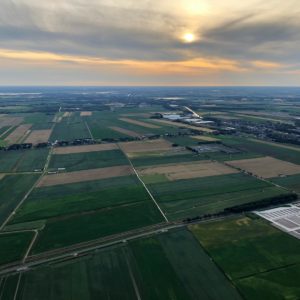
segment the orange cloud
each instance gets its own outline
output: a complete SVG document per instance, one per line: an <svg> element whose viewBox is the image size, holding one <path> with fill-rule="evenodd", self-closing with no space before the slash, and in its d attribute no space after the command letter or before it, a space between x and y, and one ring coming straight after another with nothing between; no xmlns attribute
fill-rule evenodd
<svg viewBox="0 0 300 300"><path fill-rule="evenodd" d="M126 69L128 71L137 71L143 73L162 74L186 73L191 75L203 72L219 72L223 71L238 72L246 71L244 70L237 61L217 58L218 59L203 58L178 61L153 61L131 60L112 60L101 58L78 56L68 55L64 55L46 52L25 51L21 51L5 49L0 49L0 58L18 60L31 62L54 63L52 62L63 63L65 62L83 65L93 68L101 66L108 66L113 68L116 67L122 70Z"/></svg>
<svg viewBox="0 0 300 300"><path fill-rule="evenodd" d="M278 69L284 67L284 65L276 62L267 61L263 61L257 60L251 62L254 67L262 69Z"/></svg>

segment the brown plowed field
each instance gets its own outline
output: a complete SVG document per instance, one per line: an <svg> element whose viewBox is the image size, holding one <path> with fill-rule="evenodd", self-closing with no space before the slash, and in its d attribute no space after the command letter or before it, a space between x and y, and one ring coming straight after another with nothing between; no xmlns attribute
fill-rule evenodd
<svg viewBox="0 0 300 300"><path fill-rule="evenodd" d="M92 112L90 111L82 111L80 114L80 116L92 116Z"/></svg>
<svg viewBox="0 0 300 300"><path fill-rule="evenodd" d="M118 149L118 147L116 144L110 143L112 144L102 144L88 145L76 146L64 147L60 147L54 148L53 153L56 154L68 154L81 153L92 152L105 151Z"/></svg>
<svg viewBox="0 0 300 300"><path fill-rule="evenodd" d="M52 131L51 129L47 130L33 130L26 139L25 142L26 143L30 143L34 144L43 143L48 141Z"/></svg>
<svg viewBox="0 0 300 300"><path fill-rule="evenodd" d="M191 178L204 177L229 174L238 173L238 171L234 169L222 164L217 162L207 161L202 161L198 162L187 163L177 164L170 164L150 167L144 168L140 168L138 172L142 175L146 175L163 174L170 180L188 179Z"/></svg>
<svg viewBox="0 0 300 300"><path fill-rule="evenodd" d="M57 185L61 185L65 184L82 182L102 179L122 176L126 176L134 173L130 166L116 166L112 167L94 169L64 173L53 174L49 175L45 175L38 184L38 187L52 186Z"/></svg>
<svg viewBox="0 0 300 300"><path fill-rule="evenodd" d="M241 169L263 178L270 178L277 177L283 175L291 175L300 173L300 165L298 165L288 162L276 159L272 157L261 157L263 158L246 159L242 160L230 161L226 163Z"/></svg>
<svg viewBox="0 0 300 300"><path fill-rule="evenodd" d="M19 125L9 136L5 138L5 142L6 141L11 144L18 143L20 139L24 137L28 130L31 128L32 124L22 124L24 125Z"/></svg>
<svg viewBox="0 0 300 300"><path fill-rule="evenodd" d="M120 147L127 153L142 152L160 151L168 150L172 149L172 145L171 143L167 141L162 139L157 139L159 140L153 140L141 141L131 142L119 143Z"/></svg>

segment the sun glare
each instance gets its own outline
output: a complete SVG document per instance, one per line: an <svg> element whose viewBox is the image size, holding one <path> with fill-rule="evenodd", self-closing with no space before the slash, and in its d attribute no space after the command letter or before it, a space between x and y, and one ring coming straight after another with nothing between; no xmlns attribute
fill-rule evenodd
<svg viewBox="0 0 300 300"><path fill-rule="evenodd" d="M192 33L185 33L183 36L183 41L186 43L191 43L195 41L195 35Z"/></svg>

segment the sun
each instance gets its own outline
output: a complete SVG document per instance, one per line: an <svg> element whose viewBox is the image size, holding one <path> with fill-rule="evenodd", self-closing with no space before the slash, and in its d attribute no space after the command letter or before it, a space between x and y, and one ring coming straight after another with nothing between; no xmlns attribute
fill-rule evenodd
<svg viewBox="0 0 300 300"><path fill-rule="evenodd" d="M183 41L186 43L190 43L194 42L196 38L194 34L192 33L185 33L183 36Z"/></svg>

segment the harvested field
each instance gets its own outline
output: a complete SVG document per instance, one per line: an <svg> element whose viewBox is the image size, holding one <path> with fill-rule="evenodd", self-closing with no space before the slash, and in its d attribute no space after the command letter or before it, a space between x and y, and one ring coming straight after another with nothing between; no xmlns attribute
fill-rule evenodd
<svg viewBox="0 0 300 300"><path fill-rule="evenodd" d="M128 118L120 118L119 120L129 123L140 126L148 128L157 129L155 128L160 128L160 126L155 125L147 123L140 121L135 120Z"/></svg>
<svg viewBox="0 0 300 300"><path fill-rule="evenodd" d="M48 142L50 136L52 131L51 129L47 129L43 130L35 130L31 131L31 132L27 138L26 137L25 143L29 143L36 144L41 143Z"/></svg>
<svg viewBox="0 0 300 300"><path fill-rule="evenodd" d="M201 131L201 132L212 133L216 131L208 128L195 126L182 123L170 121L158 119L154 119L151 121L159 122L165 124L174 126L178 127L182 127L191 129Z"/></svg>
<svg viewBox="0 0 300 300"><path fill-rule="evenodd" d="M80 116L92 116L92 112L90 111L81 111L80 114Z"/></svg>
<svg viewBox="0 0 300 300"><path fill-rule="evenodd" d="M219 140L219 139L207 136L198 135L196 136L191 136L191 138L201 141L214 142L220 141Z"/></svg>
<svg viewBox="0 0 300 300"><path fill-rule="evenodd" d="M129 142L121 143L119 144L122 149L123 150L127 153L134 152L144 152L159 151L168 150L172 149L172 144L169 142L165 140L161 139L157 140L151 140L145 141Z"/></svg>
<svg viewBox="0 0 300 300"><path fill-rule="evenodd" d="M61 117L70 117L72 114L72 112L64 112L63 116Z"/></svg>
<svg viewBox="0 0 300 300"><path fill-rule="evenodd" d="M0 128L8 126L16 126L23 122L23 117L12 117L4 115L2 115L0 121Z"/></svg>
<svg viewBox="0 0 300 300"><path fill-rule="evenodd" d="M140 175L146 175L163 174L170 180L176 180L194 178L221 175L231 174L238 173L238 171L234 169L217 162L205 161L198 161L200 162L195 162L180 164L175 164L163 165L145 168L139 170Z"/></svg>
<svg viewBox="0 0 300 300"><path fill-rule="evenodd" d="M112 144L102 144L86 145L78 146L62 147L54 148L53 154L71 154L78 153L95 152L111 150L115 150L119 148L118 147L116 144L110 143Z"/></svg>
<svg viewBox="0 0 300 300"><path fill-rule="evenodd" d="M19 140L23 137L24 137L28 130L31 128L32 124L22 124L24 125L20 125L4 140L11 144L18 143Z"/></svg>
<svg viewBox="0 0 300 300"><path fill-rule="evenodd" d="M138 133L131 130L126 129L114 126L112 126L110 127L109 128L117 132L122 133L131 137L139 137L142 135Z"/></svg>
<svg viewBox="0 0 300 300"><path fill-rule="evenodd" d="M102 179L115 177L126 176L134 173L130 166L115 166L111 167L104 168L94 169L64 173L55 174L49 175L44 176L40 182L39 181L38 187L50 186L66 184L72 183L89 181Z"/></svg>
<svg viewBox="0 0 300 300"><path fill-rule="evenodd" d="M270 178L277 177L283 175L292 175L300 173L300 165L298 165L271 157L261 157L263 158L258 158L239 160L227 162L229 164L233 166L247 171L256 175L257 176L265 178Z"/></svg>

